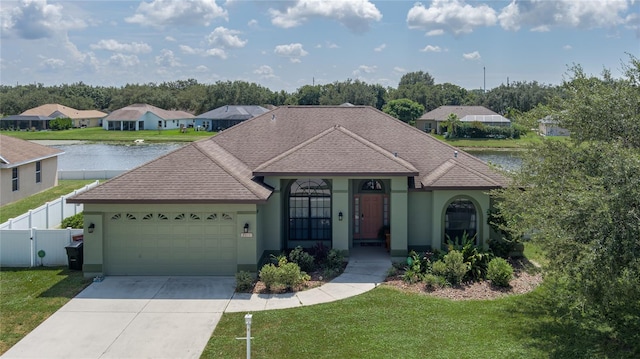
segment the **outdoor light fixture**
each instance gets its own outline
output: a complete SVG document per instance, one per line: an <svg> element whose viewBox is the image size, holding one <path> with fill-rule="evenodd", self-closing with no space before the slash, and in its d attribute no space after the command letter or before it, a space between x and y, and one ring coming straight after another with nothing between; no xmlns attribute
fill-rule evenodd
<svg viewBox="0 0 640 359"><path fill-rule="evenodd" d="M249 231L249 224L247 223L246 222L243 228L244 229L244 233L248 233Z"/></svg>
<svg viewBox="0 0 640 359"><path fill-rule="evenodd" d="M338 215L339 222L340 221L344 220L343 219L343 213L341 210Z"/></svg>
<svg viewBox="0 0 640 359"><path fill-rule="evenodd" d="M247 345L246 346L246 355L247 359L251 359L251 341L252 337L251 336L251 332L252 314L247 314L244 316L246 327L246 332L247 330L246 337L246 341Z"/></svg>
<svg viewBox="0 0 640 359"><path fill-rule="evenodd" d="M89 233L93 233L95 229L95 225L94 223L90 223L90 225L88 227L88 231Z"/></svg>

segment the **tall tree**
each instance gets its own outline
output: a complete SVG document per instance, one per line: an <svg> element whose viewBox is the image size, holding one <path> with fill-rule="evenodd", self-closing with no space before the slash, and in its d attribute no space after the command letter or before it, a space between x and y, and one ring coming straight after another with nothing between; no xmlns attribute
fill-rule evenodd
<svg viewBox="0 0 640 359"><path fill-rule="evenodd" d="M399 99L390 101L384 106L382 111L402 121L413 125L416 119L420 117L424 112L424 107L417 103L408 99Z"/></svg>
<svg viewBox="0 0 640 359"><path fill-rule="evenodd" d="M625 352L640 354L640 195L640 61L632 56L623 79L612 79L607 71L601 79L585 75L580 67L572 67L569 81L563 84L565 98L557 100L558 109L555 115L571 133L571 141L545 141L525 156L520 170L511 174L512 184L504 190L493 193L499 200L497 205L510 231L520 233L527 231L534 233L533 239L541 244L549 260L547 283L554 290L552 300L567 318L580 319L588 324L590 330L609 334L611 343L620 345Z"/></svg>

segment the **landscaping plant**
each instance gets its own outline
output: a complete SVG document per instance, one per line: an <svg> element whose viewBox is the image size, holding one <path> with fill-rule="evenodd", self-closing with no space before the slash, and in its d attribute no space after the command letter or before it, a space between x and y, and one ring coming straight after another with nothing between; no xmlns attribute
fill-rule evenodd
<svg viewBox="0 0 640 359"><path fill-rule="evenodd" d="M494 285L501 287L508 287L510 281L513 277L513 268L504 258L496 257L489 262L487 273L487 277L491 282Z"/></svg>

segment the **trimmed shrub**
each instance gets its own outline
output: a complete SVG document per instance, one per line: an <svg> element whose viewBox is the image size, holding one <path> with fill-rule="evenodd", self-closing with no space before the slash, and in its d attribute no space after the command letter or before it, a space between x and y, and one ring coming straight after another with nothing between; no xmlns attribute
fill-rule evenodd
<svg viewBox="0 0 640 359"><path fill-rule="evenodd" d="M250 272L244 271L240 271L235 274L236 283L236 291L242 292L246 292L252 289L253 287L253 280L254 280L253 276Z"/></svg>
<svg viewBox="0 0 640 359"><path fill-rule="evenodd" d="M308 275L304 272L300 270L300 268L297 264L292 262L288 262L281 265L278 269L279 278L279 282L287 288L291 289L301 284L310 279Z"/></svg>
<svg viewBox="0 0 640 359"><path fill-rule="evenodd" d="M294 263L298 265L302 271L309 272L313 271L315 268L315 257L305 251L301 246L297 246L296 248L289 253L289 260Z"/></svg>
<svg viewBox="0 0 640 359"><path fill-rule="evenodd" d="M58 130L66 130L71 128L73 123L71 119L69 118L57 118L49 121L49 125L50 129L55 131Z"/></svg>
<svg viewBox="0 0 640 359"><path fill-rule="evenodd" d="M82 212L72 216L68 217L64 219L61 223L61 228L67 228L82 229L83 227L84 221L84 217L83 212Z"/></svg>
<svg viewBox="0 0 640 359"><path fill-rule="evenodd" d="M272 286L276 285L279 282L278 267L271 263L268 263L263 266L259 273L259 278L264 284L267 289L270 290Z"/></svg>
<svg viewBox="0 0 640 359"><path fill-rule="evenodd" d="M445 277L447 273L447 267L443 260L439 260L435 262L434 262L432 266L432 274L439 276Z"/></svg>
<svg viewBox="0 0 640 359"><path fill-rule="evenodd" d="M425 283L425 287L429 290L432 290L441 288L446 286L447 282L445 278L441 276L439 276L432 274L426 274L423 278L423 282Z"/></svg>
<svg viewBox="0 0 640 359"><path fill-rule="evenodd" d="M468 270L468 265L464 263L464 259L462 253L456 250L453 250L448 253L444 257L443 261L446 267L445 277L450 284L455 285L459 285L462 281L466 274Z"/></svg>
<svg viewBox="0 0 640 359"><path fill-rule="evenodd" d="M508 287L509 283L513 276L513 267L503 258L498 257L491 260L488 265L487 277L492 283L494 285L501 287Z"/></svg>
<svg viewBox="0 0 640 359"><path fill-rule="evenodd" d="M344 263L344 257L341 251L335 249L331 249L327 254L326 258L325 269L330 269L334 270L339 271L341 270Z"/></svg>

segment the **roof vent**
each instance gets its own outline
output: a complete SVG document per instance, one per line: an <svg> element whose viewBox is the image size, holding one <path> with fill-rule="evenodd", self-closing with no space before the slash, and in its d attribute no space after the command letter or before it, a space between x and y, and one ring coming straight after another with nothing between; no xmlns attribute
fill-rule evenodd
<svg viewBox="0 0 640 359"><path fill-rule="evenodd" d="M275 120L276 118L275 114L272 114L272 120Z"/></svg>
<svg viewBox="0 0 640 359"><path fill-rule="evenodd" d="M396 152L394 152L394 157L398 157L398 153Z"/></svg>
<svg viewBox="0 0 640 359"><path fill-rule="evenodd" d="M454 151L454 158L457 158L458 156L458 151L456 151L458 150Z"/></svg>

